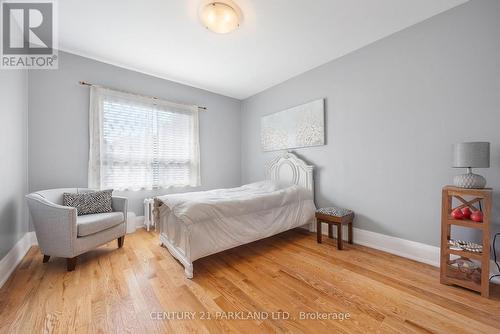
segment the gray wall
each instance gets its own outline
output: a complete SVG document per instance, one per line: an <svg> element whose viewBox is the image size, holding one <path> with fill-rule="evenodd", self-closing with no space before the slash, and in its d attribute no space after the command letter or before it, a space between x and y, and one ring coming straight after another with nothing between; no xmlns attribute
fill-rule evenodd
<svg viewBox="0 0 500 334"><path fill-rule="evenodd" d="M2 127L0 134L0 155L2 159L0 166L0 258L1 260L23 235L28 231L26 209L24 197L27 189L27 130L28 96L28 71L0 70L0 123Z"/></svg>
<svg viewBox="0 0 500 334"><path fill-rule="evenodd" d="M67 53L60 53L59 70L53 71L31 71L29 83L29 190L33 191L42 189L74 186L87 187L87 171L89 142L88 125L89 87L79 85L77 81L82 80L133 92L156 96L173 101L207 106L208 111L200 114L201 173L202 181L202 189L236 186L240 184L240 101L191 87L131 71ZM139 215L143 214L142 203L144 197L167 193L165 191L140 191L122 194L129 197L129 209ZM185 187L185 191L194 189Z"/></svg>
<svg viewBox="0 0 500 334"><path fill-rule="evenodd" d="M243 101L242 110L242 181L247 182L263 179L263 164L278 153L263 153L260 148L260 116L322 97L326 98L327 146L295 150L298 154L316 166L316 199L319 206L336 205L351 208L358 214L355 224L359 228L438 246L440 236L440 204L441 186L450 183L454 174L463 171L451 169L451 143L465 141L491 141L491 168L479 171L487 178L489 186L500 190L500 0L478 0L467 3L294 78ZM498 225L500 209L499 204L500 194L495 193L494 218Z"/></svg>
<svg viewBox="0 0 500 334"><path fill-rule="evenodd" d="M296 150L298 154L316 166L316 199L319 206L333 204L353 208L357 213L356 227L433 245L439 245L440 192L442 185L450 183L452 176L462 171L450 169L451 143L470 140L490 141L492 145L491 169L481 170L493 188L500 189L500 134L498 130L500 107L500 46L498 42L500 2L493 0L474 0L283 83L242 102L229 98L62 52L59 71L31 71L29 83L29 190L87 185L88 135L88 88L76 84L81 80L187 103L206 105L210 111L201 114L202 189L233 186L262 179L264 163L279 153L263 153L260 149L260 116L322 97L326 98L327 146ZM126 194L131 199L130 209L142 215L142 199L159 192L135 192ZM500 208L495 200L494 217L498 225Z"/></svg>

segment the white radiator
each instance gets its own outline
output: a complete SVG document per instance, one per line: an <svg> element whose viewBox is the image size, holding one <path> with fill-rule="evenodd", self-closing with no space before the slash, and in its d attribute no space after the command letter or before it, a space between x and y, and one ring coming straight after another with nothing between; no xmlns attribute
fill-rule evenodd
<svg viewBox="0 0 500 334"><path fill-rule="evenodd" d="M154 199L152 198L146 198L144 201L144 223L147 229L147 231L149 231L151 226L155 227L156 228L153 216L154 203Z"/></svg>

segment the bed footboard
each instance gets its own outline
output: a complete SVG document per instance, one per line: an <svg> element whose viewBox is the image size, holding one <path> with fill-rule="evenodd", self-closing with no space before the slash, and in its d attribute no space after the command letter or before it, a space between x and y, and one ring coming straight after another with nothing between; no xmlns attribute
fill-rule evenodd
<svg viewBox="0 0 500 334"><path fill-rule="evenodd" d="M160 238L161 246L167 248L171 255L181 263L184 267L184 271L186 278L190 279L193 278L193 263L184 255L185 253L182 249L174 245L169 239L164 228L164 224L165 224L169 214L169 209L162 202L157 199L154 200L153 218L160 230Z"/></svg>
<svg viewBox="0 0 500 334"><path fill-rule="evenodd" d="M193 278L194 269L193 267L193 263L188 261L177 247L171 243L165 235L161 234L160 237L161 243L162 241L162 246L166 247L174 258L176 258L184 267L184 271L186 278L191 279Z"/></svg>

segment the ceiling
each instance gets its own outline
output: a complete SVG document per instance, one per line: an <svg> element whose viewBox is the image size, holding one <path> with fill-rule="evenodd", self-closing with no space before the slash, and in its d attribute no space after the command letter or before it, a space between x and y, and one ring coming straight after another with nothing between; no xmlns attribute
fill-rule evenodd
<svg viewBox="0 0 500 334"><path fill-rule="evenodd" d="M391 34L465 2L467 0L235 0L244 15L240 28L230 34L220 35L210 32L200 24L197 15L200 4L206 0L59 0L59 45L62 50L170 80L240 99L248 97L297 75L362 47Z"/></svg>

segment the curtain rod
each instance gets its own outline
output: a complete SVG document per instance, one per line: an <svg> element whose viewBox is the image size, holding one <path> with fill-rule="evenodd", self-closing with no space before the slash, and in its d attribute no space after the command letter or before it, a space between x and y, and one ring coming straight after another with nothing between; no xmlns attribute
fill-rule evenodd
<svg viewBox="0 0 500 334"><path fill-rule="evenodd" d="M78 82L81 86L82 85L93 87L99 87L108 88L106 87L101 86L86 82L87 81L80 81ZM147 96L139 94L131 93L125 91L113 89L114 90L135 95L141 95L141 96L155 100L159 100L159 98L151 96ZM208 110L207 107L200 106L196 106L202 111L206 111ZM112 89L111 87L110 89Z"/></svg>

